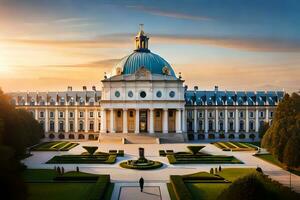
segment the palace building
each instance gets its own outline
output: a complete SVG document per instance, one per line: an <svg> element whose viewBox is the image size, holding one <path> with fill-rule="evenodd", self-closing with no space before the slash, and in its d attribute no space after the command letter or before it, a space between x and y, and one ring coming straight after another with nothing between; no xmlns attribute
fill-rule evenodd
<svg viewBox="0 0 300 200"><path fill-rule="evenodd" d="M110 77L104 76L101 91L97 91L95 86L90 91L84 86L82 91L74 91L69 86L67 91L55 92L21 92L9 94L17 109L25 109L32 113L35 119L39 121L45 132L45 137L54 139L83 139L96 140L102 135L121 134L146 135L158 137L174 137L179 135L186 140L229 139L250 139L257 140L259 127L265 122L272 123L276 106L283 97L284 91L220 91L216 85L213 91L202 91L195 87L191 91L186 87L180 73L176 75L170 64L160 56L151 52L148 47L149 38L141 28L135 39L135 50L129 55L123 58L112 70Z"/></svg>

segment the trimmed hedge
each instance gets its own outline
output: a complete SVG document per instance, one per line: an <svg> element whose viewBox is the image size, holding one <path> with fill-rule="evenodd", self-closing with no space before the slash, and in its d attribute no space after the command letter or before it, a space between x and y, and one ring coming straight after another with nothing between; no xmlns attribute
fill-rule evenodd
<svg viewBox="0 0 300 200"><path fill-rule="evenodd" d="M54 141L50 142L45 142L37 145L29 149L32 151L68 151L73 148L80 144L76 143L75 143L63 141Z"/></svg>
<svg viewBox="0 0 300 200"><path fill-rule="evenodd" d="M181 156L175 155L167 155L167 157L169 161L170 164L242 164L242 162L234 157L232 156L224 156L206 155L179 155Z"/></svg>
<svg viewBox="0 0 300 200"><path fill-rule="evenodd" d="M100 155L91 155L93 156L87 155L63 155L59 156L55 156L45 163L48 164L114 164L116 161L116 155L110 155L106 156Z"/></svg>
<svg viewBox="0 0 300 200"><path fill-rule="evenodd" d="M99 200L104 199L105 193L110 183L110 175L103 175L99 177L97 181L93 187L93 189L90 194L88 199L91 200Z"/></svg>
<svg viewBox="0 0 300 200"><path fill-rule="evenodd" d="M167 156L166 155L166 154L165 150L159 150L159 155L163 157Z"/></svg>
<svg viewBox="0 0 300 200"><path fill-rule="evenodd" d="M191 194L185 184L182 177L177 175L171 175L170 177L170 181L173 187L175 195L176 195L177 200L193 200L193 198Z"/></svg>
<svg viewBox="0 0 300 200"><path fill-rule="evenodd" d="M152 160L153 164L137 165L129 165L127 162L127 161L120 163L120 166L123 168L130 169L145 170L156 169L161 167L164 165L161 162L157 161L153 161Z"/></svg>

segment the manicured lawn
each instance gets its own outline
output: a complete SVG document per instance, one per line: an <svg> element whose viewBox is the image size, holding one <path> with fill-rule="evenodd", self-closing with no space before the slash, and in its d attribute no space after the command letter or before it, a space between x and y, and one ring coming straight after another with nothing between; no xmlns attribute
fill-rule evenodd
<svg viewBox="0 0 300 200"><path fill-rule="evenodd" d="M255 172L256 170L252 168L228 168L224 169L216 175L209 174L204 172L188 175L181 176L176 178L171 178L171 183L174 181L177 183L169 184L168 189L172 200L176 198L176 190L179 195L183 193L189 192L191 196L191 199L196 199L215 200L220 194L223 190L230 186L231 182L248 174Z"/></svg>
<svg viewBox="0 0 300 200"><path fill-rule="evenodd" d="M224 151L255 151L259 148L257 146L251 143L237 142L217 142L212 144L216 145L215 146L223 150Z"/></svg>
<svg viewBox="0 0 300 200"><path fill-rule="evenodd" d="M77 200L86 199L94 199L94 197L101 199L108 200L110 199L113 190L114 184L110 184L110 177L107 175L99 175L80 172L68 172L60 176L53 170L47 169L26 169L23 174L24 179L28 187L29 199L32 200L49 200L56 199L54 200L67 199ZM95 177L91 178L88 177Z"/></svg>
<svg viewBox="0 0 300 200"><path fill-rule="evenodd" d="M278 166L284 169L286 169L286 166L283 164L278 160L271 154L256 154L255 156L268 162ZM300 176L300 169L289 169L291 170L287 170L290 171L292 173L297 175Z"/></svg>
<svg viewBox="0 0 300 200"><path fill-rule="evenodd" d="M64 141L53 141L49 142L46 142L39 144L35 146L30 149L32 151L68 151L78 145L80 144L71 142Z"/></svg>
<svg viewBox="0 0 300 200"><path fill-rule="evenodd" d="M194 155L190 154L174 154L172 155L167 155L168 160L170 164L241 164L242 162L234 157L234 156L213 155L208 155L198 154Z"/></svg>
<svg viewBox="0 0 300 200"><path fill-rule="evenodd" d="M45 163L50 164L114 164L116 161L117 156L116 154L112 155L106 154L108 155L92 155L94 156L86 155L67 155L55 156Z"/></svg>
<svg viewBox="0 0 300 200"><path fill-rule="evenodd" d="M40 199L47 200L64 200L69 199L76 200L87 199L87 198L89 194L92 190L94 185L94 183L30 183L28 184L29 194L29 199L32 200L42 200Z"/></svg>

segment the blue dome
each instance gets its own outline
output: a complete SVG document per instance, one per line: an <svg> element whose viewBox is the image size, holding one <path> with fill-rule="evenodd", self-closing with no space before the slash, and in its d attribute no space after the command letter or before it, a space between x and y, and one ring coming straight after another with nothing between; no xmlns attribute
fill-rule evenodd
<svg viewBox="0 0 300 200"><path fill-rule="evenodd" d="M153 74L165 75L167 73L163 72L167 69L168 73L168 75L176 77L174 71L168 62L158 55L151 52L146 52L136 51L131 54L130 55L123 58L122 59L115 67L113 71L113 75L124 74L124 75L133 74L140 68L143 67L150 71Z"/></svg>

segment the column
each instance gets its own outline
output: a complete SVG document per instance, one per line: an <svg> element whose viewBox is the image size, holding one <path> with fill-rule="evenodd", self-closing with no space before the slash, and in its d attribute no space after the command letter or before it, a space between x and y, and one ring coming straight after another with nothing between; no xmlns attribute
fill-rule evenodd
<svg viewBox="0 0 300 200"><path fill-rule="evenodd" d="M152 108L150 108L150 114L149 112L150 116L149 121L150 126L149 129L149 133L152 134L154 133L154 109Z"/></svg>
<svg viewBox="0 0 300 200"><path fill-rule="evenodd" d="M135 133L138 134L139 132L139 110L138 107L135 111L135 118L136 116L135 123Z"/></svg>
<svg viewBox="0 0 300 200"><path fill-rule="evenodd" d="M225 133L229 132L228 131L228 114L227 105L225 108L225 125L224 123L225 127Z"/></svg>
<svg viewBox="0 0 300 200"><path fill-rule="evenodd" d="M101 117L100 115L101 119L100 118L101 122L101 126L100 131L102 133L106 133L107 132L106 123L106 111L103 107L101 110Z"/></svg>
<svg viewBox="0 0 300 200"><path fill-rule="evenodd" d="M55 129L54 128L56 134L58 131L58 110L56 107L55 112L55 121L54 119Z"/></svg>
<svg viewBox="0 0 300 200"><path fill-rule="evenodd" d="M176 110L176 133L182 133L181 122L182 121L181 118L181 109L177 109L179 110Z"/></svg>
<svg viewBox="0 0 300 200"><path fill-rule="evenodd" d="M218 120L219 116L218 108L216 108L215 115L215 132L217 132L218 134L219 130L219 118Z"/></svg>
<svg viewBox="0 0 300 200"><path fill-rule="evenodd" d="M66 108L65 113L65 132L69 132L69 115L68 108Z"/></svg>
<svg viewBox="0 0 300 200"><path fill-rule="evenodd" d="M38 120L39 113L38 115L39 110L37 109L35 109L35 120Z"/></svg>
<svg viewBox="0 0 300 200"><path fill-rule="evenodd" d="M256 108L256 114L255 127L255 132L258 132L259 130L259 122L258 118L259 114L258 112L258 108Z"/></svg>
<svg viewBox="0 0 300 200"><path fill-rule="evenodd" d="M74 127L75 125L74 130L76 132L78 132L78 109L76 106L74 113L74 122L75 120L74 124L75 122Z"/></svg>
<svg viewBox="0 0 300 200"><path fill-rule="evenodd" d="M48 132L49 130L49 121L48 114L48 110L46 107L45 114L45 132Z"/></svg>
<svg viewBox="0 0 300 200"><path fill-rule="evenodd" d="M186 118L187 114L186 115L187 110L185 109L183 109L182 112L182 131L186 133L187 131L187 122Z"/></svg>
<svg viewBox="0 0 300 200"><path fill-rule="evenodd" d="M89 125L88 122L89 112L88 114L88 109L85 109L85 127L84 127L86 134L89 130L89 126L87 125Z"/></svg>
<svg viewBox="0 0 300 200"><path fill-rule="evenodd" d="M238 121L239 117L238 114L238 110L236 107L235 118L235 132L238 133L239 131L239 119Z"/></svg>
<svg viewBox="0 0 300 200"><path fill-rule="evenodd" d="M249 131L249 111L247 106L246 108L246 118L245 122L246 124L245 125L247 134Z"/></svg>
<svg viewBox="0 0 300 200"><path fill-rule="evenodd" d="M208 112L206 107L205 110L205 133L208 133Z"/></svg>
<svg viewBox="0 0 300 200"><path fill-rule="evenodd" d="M197 133L197 111L195 107L194 112L194 133Z"/></svg>
<svg viewBox="0 0 300 200"><path fill-rule="evenodd" d="M94 132L98 132L99 131L98 124L98 112L96 108L94 111Z"/></svg>
<svg viewBox="0 0 300 200"><path fill-rule="evenodd" d="M114 120L114 110L112 109L110 109L110 133L115 133Z"/></svg>
<svg viewBox="0 0 300 200"><path fill-rule="evenodd" d="M269 108L266 108L266 122L270 123L269 122Z"/></svg>
<svg viewBox="0 0 300 200"><path fill-rule="evenodd" d="M163 133L168 133L168 109L163 109Z"/></svg>
<svg viewBox="0 0 300 200"><path fill-rule="evenodd" d="M125 107L123 110L123 133L128 133L128 127L127 114L127 110Z"/></svg>

